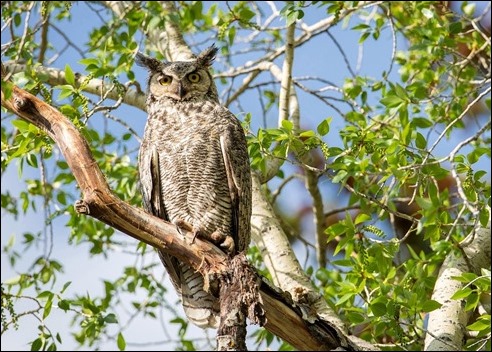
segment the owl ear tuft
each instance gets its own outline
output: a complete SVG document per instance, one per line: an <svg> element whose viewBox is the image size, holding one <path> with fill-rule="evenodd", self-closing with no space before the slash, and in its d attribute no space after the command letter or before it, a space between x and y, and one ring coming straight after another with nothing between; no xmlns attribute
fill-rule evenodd
<svg viewBox="0 0 492 352"><path fill-rule="evenodd" d="M215 47L215 44L212 44L211 46L203 51L198 55L196 60L200 66L204 66L207 67L211 66L215 58L219 48Z"/></svg>
<svg viewBox="0 0 492 352"><path fill-rule="evenodd" d="M150 57L143 54L139 52L138 51L135 57L135 63L139 66L146 68L150 71L158 71L162 64L159 60Z"/></svg>

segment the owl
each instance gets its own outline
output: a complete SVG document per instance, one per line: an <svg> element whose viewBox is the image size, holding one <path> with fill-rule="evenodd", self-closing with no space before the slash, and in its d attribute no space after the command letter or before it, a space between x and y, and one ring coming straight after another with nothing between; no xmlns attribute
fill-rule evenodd
<svg viewBox="0 0 492 352"><path fill-rule="evenodd" d="M148 117L139 154L138 168L144 208L150 213L175 224L178 228L192 231L194 235L208 240L220 246L230 256L248 248L250 238L251 198L251 175L245 135L239 120L225 107L220 105L217 90L209 69L215 58L218 49L213 45L189 61L162 62L138 53L135 62L149 71L148 92L146 103ZM185 313L190 321L200 327L217 327L219 323L219 301L212 293L204 290L204 280L201 274L172 256L159 251L159 255L177 291L181 296Z"/></svg>

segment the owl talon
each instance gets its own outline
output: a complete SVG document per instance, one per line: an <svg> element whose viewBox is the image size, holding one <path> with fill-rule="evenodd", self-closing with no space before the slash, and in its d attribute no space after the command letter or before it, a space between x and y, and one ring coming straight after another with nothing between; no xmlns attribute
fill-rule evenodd
<svg viewBox="0 0 492 352"><path fill-rule="evenodd" d="M180 235L184 237L183 231L194 232L194 230L192 226L190 224L183 220L177 219L179 220L174 221L174 223ZM196 237L196 234L195 235Z"/></svg>
<svg viewBox="0 0 492 352"><path fill-rule="evenodd" d="M202 237L201 234L200 230L193 230L193 235L192 242L190 243L194 244L195 242L195 240L197 236Z"/></svg>

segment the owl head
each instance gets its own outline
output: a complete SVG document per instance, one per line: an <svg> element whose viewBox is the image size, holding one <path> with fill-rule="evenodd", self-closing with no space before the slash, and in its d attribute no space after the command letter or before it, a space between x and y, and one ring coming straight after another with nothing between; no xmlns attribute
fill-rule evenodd
<svg viewBox="0 0 492 352"><path fill-rule="evenodd" d="M203 51L193 59L189 61L183 61L167 62L158 60L139 53L136 56L136 63L140 66L145 67L149 72L148 86L149 96L157 101L163 98L167 98L177 101L187 101L203 99L218 100L216 87L209 69L213 62L218 49L213 45Z"/></svg>

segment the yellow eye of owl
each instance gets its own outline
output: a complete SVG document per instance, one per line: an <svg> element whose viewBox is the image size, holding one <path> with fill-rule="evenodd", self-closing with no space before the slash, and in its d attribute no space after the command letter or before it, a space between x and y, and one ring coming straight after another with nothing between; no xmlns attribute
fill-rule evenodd
<svg viewBox="0 0 492 352"><path fill-rule="evenodd" d="M159 84L164 85L169 85L171 82L172 81L172 77L168 76L164 76L162 77L158 80Z"/></svg>
<svg viewBox="0 0 492 352"><path fill-rule="evenodd" d="M190 73L188 76L189 81L193 83L195 83L199 82L201 77L200 76L199 74L195 73Z"/></svg>

